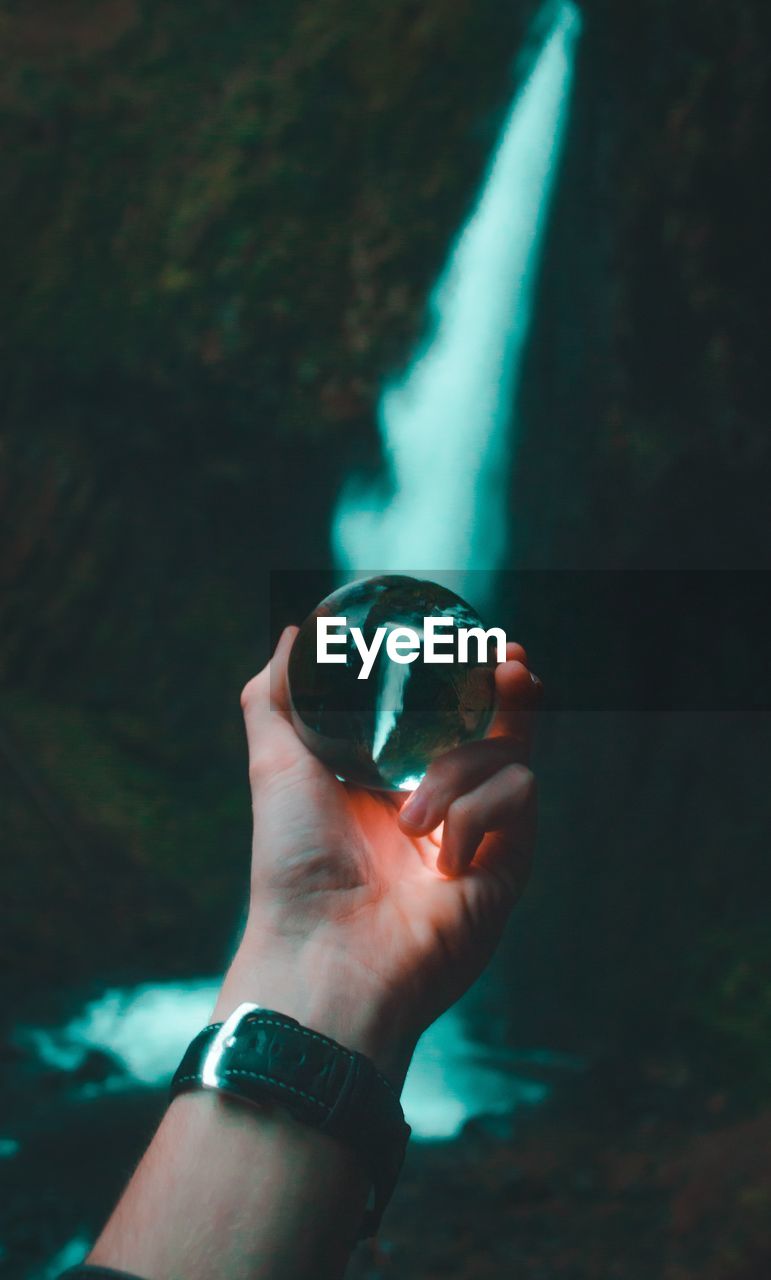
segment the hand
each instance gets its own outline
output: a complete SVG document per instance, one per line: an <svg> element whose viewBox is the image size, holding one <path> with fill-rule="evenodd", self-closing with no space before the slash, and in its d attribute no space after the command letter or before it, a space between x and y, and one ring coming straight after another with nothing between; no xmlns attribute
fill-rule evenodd
<svg viewBox="0 0 771 1280"><path fill-rule="evenodd" d="M371 1056L399 1088L419 1034L470 986L493 954L508 915L528 879L536 830L535 783L527 766L540 682L530 675L522 647L507 645L507 660L496 668L497 712L488 738L456 748L434 762L406 804L398 796L374 793L341 782L300 742L291 723L285 667L297 628L285 630L269 665L244 688L242 699L249 749L254 825L250 904L245 934L214 1015L224 1017L243 999L275 1008Z"/></svg>

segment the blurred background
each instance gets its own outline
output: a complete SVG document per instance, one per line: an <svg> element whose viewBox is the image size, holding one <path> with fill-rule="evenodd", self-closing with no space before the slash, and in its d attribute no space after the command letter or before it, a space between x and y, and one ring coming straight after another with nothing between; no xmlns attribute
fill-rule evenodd
<svg viewBox="0 0 771 1280"><path fill-rule="evenodd" d="M366 560L406 477L398 461L424 421L422 512L433 510L429 459L450 458L450 480L486 456L462 530L469 546L493 510L495 539L426 564L424 526L415 529L415 568L501 570L488 612L506 617L539 669L538 619L512 613L503 570L715 570L728 575L771 568L769 298L771 10L763 0L583 0L581 6L520 0L293 0L260 4L206 0L5 0L2 6L2 423L0 427L0 1060L6 1077L0 1122L0 1265L24 1280L41 1280L83 1255L162 1108L162 1081L207 1011L242 911L251 827L238 692L270 652L270 570L395 567ZM771 1272L771 990L768 713L729 707L684 711L676 699L663 709L545 707L537 749L543 815L537 871L491 969L455 1014L430 1032L408 1096L418 1132L377 1248L359 1250L353 1277L542 1277L557 1280L765 1280ZM459 421L383 407L383 389L406 377L439 334L484 334L459 395ZM689 676L676 639L637 658L670 687ZM465 278L495 289L460 326ZM717 588L710 652L726 657L725 624ZM493 207L499 222L485 242L461 234ZM353 476L369 502L368 525L350 521ZM505 258L507 209L520 219L517 256ZM487 437L475 418L497 369ZM593 671L593 643L582 637L575 668ZM515 134L512 165L495 167Z"/></svg>

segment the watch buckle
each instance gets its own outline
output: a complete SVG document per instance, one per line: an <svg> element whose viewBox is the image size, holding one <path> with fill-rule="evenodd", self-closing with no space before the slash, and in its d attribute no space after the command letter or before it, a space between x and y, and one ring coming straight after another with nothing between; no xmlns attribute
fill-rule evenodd
<svg viewBox="0 0 771 1280"><path fill-rule="evenodd" d="M204 1060L201 1071L201 1083L204 1088L222 1088L222 1083L219 1074L219 1069L225 1049L231 1046L240 1027L244 1020L261 1007L257 1004L243 1002L225 1019L214 1037Z"/></svg>

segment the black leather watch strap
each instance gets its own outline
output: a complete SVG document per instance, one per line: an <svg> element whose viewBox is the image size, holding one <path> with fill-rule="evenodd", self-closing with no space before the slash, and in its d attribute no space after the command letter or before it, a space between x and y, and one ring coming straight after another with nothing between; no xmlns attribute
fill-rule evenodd
<svg viewBox="0 0 771 1280"><path fill-rule="evenodd" d="M358 1053L278 1012L247 1005L242 1007L224 1024L214 1024L201 1031L190 1044L171 1083L172 1096L196 1088L214 1088L257 1106L277 1101L301 1121L346 1143L358 1152L373 1181L375 1203L366 1212L358 1238L374 1235L400 1172L410 1132L397 1093L368 1057Z"/></svg>

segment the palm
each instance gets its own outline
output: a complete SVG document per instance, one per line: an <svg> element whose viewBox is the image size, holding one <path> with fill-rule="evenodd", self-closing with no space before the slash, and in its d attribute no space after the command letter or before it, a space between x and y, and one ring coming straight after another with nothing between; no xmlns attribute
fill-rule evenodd
<svg viewBox="0 0 771 1280"><path fill-rule="evenodd" d="M282 931L309 937L344 950L353 970L368 970L393 991L417 972L442 1009L457 997L488 961L504 922L508 904L499 881L481 866L459 879L447 879L436 873L437 844L429 837L409 837L397 825L398 804L392 796L373 793L341 783L302 745L288 721L276 714L262 743L270 768L261 774L259 803L255 805L254 889L257 900L268 890L279 914Z"/></svg>

